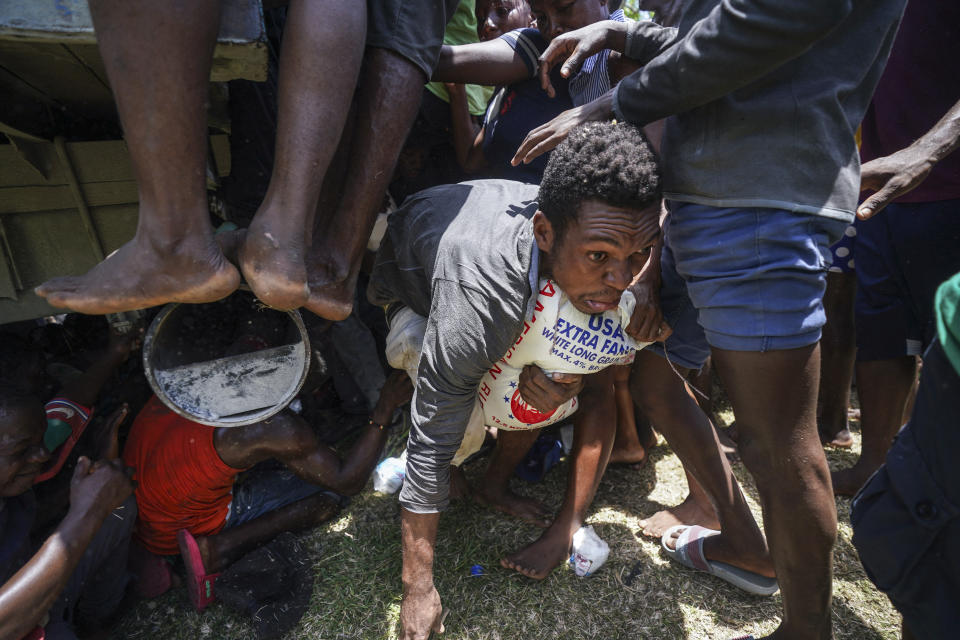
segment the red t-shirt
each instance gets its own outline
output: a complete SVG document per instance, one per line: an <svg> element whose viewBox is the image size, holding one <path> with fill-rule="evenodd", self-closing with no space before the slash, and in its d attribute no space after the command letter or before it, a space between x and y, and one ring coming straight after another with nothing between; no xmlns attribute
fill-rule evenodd
<svg viewBox="0 0 960 640"><path fill-rule="evenodd" d="M231 500L231 490L236 476L244 470L226 466L216 451L213 440L215 428L193 422L174 413L154 395L135 418L123 455L124 463L134 469L134 480L138 483L135 492L139 513L135 536L152 553L163 555L179 553L175 532L185 528L196 536L217 534L224 527Z"/></svg>

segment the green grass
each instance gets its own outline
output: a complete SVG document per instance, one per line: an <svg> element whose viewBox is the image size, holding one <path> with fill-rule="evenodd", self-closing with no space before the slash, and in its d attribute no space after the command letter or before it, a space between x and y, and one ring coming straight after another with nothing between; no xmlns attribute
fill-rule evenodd
<svg viewBox="0 0 960 640"><path fill-rule="evenodd" d="M661 508L679 503L687 492L679 459L662 443L652 452L650 465L640 471L612 467L605 476L587 521L612 548L607 563L591 578L579 578L565 565L540 583L499 567L499 557L534 540L539 530L468 502L454 505L441 519L435 568L438 591L450 613L444 638L468 640L598 638L725 640L747 632L759 637L776 628L781 610L780 597L754 598L710 576L695 573L668 561L660 551L659 542L638 537L639 520ZM399 513L396 497L375 494L368 487L339 518L303 537L316 571L315 591L309 611L289 637L315 639L396 638L400 601ZM834 627L837 640L899 639L899 617L888 601L866 578L850 541L849 499L837 499L840 529L835 556ZM182 588L151 602L142 602L125 616L116 632L117 637L150 639L249 638L253 633L240 616L217 603L201 615L193 612ZM535 496L554 508L560 507L567 467L561 463L541 484L529 485L516 480L515 488ZM749 475L740 464L734 466L759 521L755 488ZM849 465L855 453L829 451L831 465ZM469 466L466 473L474 484L482 477L485 458ZM471 578L470 566L482 564L487 574ZM629 587L623 582L636 565L640 574ZM727 412L720 417L727 422L733 417Z"/></svg>

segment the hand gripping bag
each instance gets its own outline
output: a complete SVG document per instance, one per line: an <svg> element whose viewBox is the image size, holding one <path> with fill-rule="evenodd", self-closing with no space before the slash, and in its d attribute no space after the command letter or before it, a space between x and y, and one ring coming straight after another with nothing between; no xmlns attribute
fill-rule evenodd
<svg viewBox="0 0 960 640"><path fill-rule="evenodd" d="M650 343L639 343L625 333L636 304L633 294L627 290L623 293L618 308L599 314L590 315L576 309L568 297L550 279L542 279L533 314L524 324L522 332L514 345L484 376L478 388L477 396L487 425L509 430L541 428L558 422L574 413L579 405L576 397L552 411L544 413L523 401L519 389L519 375L525 365L534 364L549 373L592 374L610 366L632 363L636 351Z"/></svg>

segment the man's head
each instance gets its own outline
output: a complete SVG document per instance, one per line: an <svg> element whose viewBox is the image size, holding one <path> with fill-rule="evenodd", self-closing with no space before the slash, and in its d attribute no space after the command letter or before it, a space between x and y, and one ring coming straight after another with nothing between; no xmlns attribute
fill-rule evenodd
<svg viewBox="0 0 960 640"><path fill-rule="evenodd" d="M503 34L513 30L533 26L534 22L532 12L527 0L479 0L476 4L476 15L478 23L478 36L481 41L493 40Z"/></svg>
<svg viewBox="0 0 960 640"><path fill-rule="evenodd" d="M543 255L541 271L553 278L577 309L589 314L599 313L616 307L621 295L649 258L650 250L659 236L659 218L661 195L658 161L655 153L639 128L626 124L590 123L577 128L553 151L543 176L538 197L539 209L533 219L536 241Z"/></svg>
<svg viewBox="0 0 960 640"><path fill-rule="evenodd" d="M37 397L20 393L6 389L0 389L0 497L11 497L19 495L30 489L35 478L49 459L49 454L43 446L42 440L46 423L42 402Z"/></svg>
<svg viewBox="0 0 960 640"><path fill-rule="evenodd" d="M549 41L566 32L575 30L609 18L609 13L606 0L529 0L537 28L545 39Z"/></svg>

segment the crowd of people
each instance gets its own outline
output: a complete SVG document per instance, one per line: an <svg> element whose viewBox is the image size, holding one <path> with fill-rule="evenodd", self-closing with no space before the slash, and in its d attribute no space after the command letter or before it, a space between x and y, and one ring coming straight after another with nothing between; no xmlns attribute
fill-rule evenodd
<svg viewBox="0 0 960 640"><path fill-rule="evenodd" d="M950 638L960 624L960 484L953 463L960 448L955 392L960 385L960 90L960 7L937 0L682 0L632 3L629 15L609 0L372 0L362 4L307 0L264 4L271 59L268 83L230 82L232 174L217 193L235 229L215 232L207 188L206 105L220 0L89 0L96 34L139 188L139 223L134 238L85 275L51 279L36 292L69 315L6 328L0 347L0 638L71 638L107 628L131 601L184 587L198 611L216 599L220 574L282 534L314 529L364 489L395 425L408 424L405 478L400 492L402 576L401 639L423 639L443 630L442 598L433 581L438 522L451 499L470 499L542 528L542 536L502 557L502 567L539 581L566 561L608 464L642 465L660 433L683 464L690 492L683 502L643 520L643 534L660 539L670 559L759 596L783 594L777 640L830 639L837 496L853 496L854 541L868 576L903 615L903 638ZM263 306L302 311L318 355L295 405L253 426L211 427L190 419L149 389L134 357L144 329L112 330L101 316L177 303L205 304L234 299L242 281ZM510 478L540 437L563 421L574 427L565 493L558 513L510 489ZM276 328L256 307L214 306L231 345L256 344ZM856 375L863 451L853 468L830 472L823 447L850 447L850 389ZM756 481L764 530L753 516L728 459L733 449ZM712 369L731 404L736 427L718 431L710 408ZM492 440L492 454L479 486L470 487L460 467ZM318 408L329 395L340 403L333 422ZM349 431L349 450L329 447Z"/></svg>

